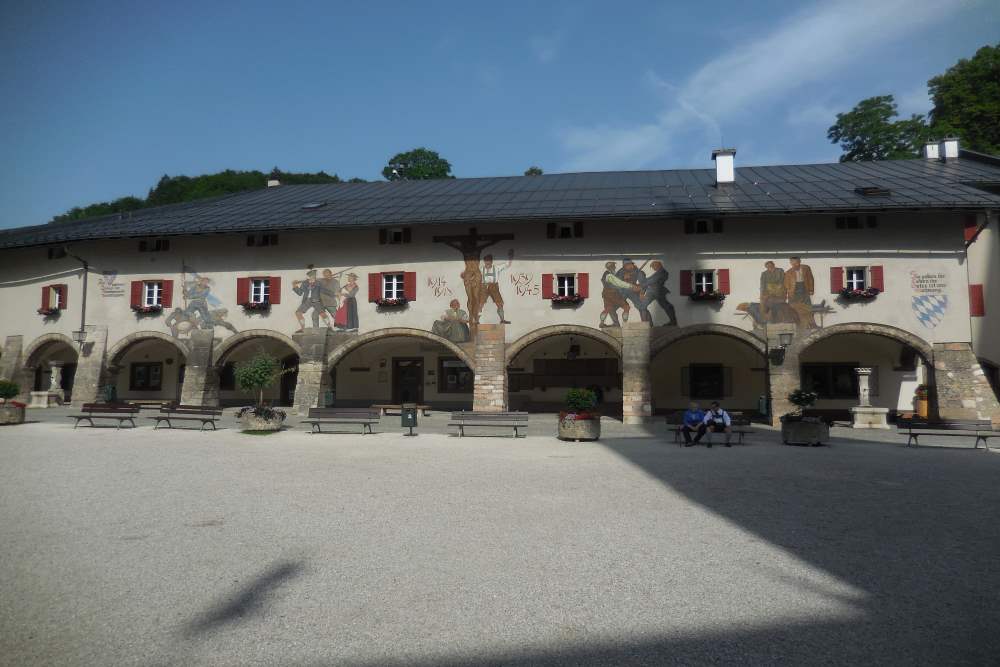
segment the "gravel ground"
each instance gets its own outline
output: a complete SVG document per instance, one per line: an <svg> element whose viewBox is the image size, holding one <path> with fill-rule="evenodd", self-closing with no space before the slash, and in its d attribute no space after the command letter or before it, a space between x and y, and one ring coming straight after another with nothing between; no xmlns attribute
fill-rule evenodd
<svg viewBox="0 0 1000 667"><path fill-rule="evenodd" d="M797 664L995 664L1000 650L1000 455L971 451L971 440L942 438L939 445L907 450L895 434L839 430L831 448L783 447L774 432L764 428L745 447L682 448L618 423L607 423L601 443L562 443L550 437L461 439L443 435L445 416L422 419L422 436L310 435L294 429L269 436L248 436L230 428L214 433L73 428L58 410L28 414L39 422L0 430L0 664L118 665L374 665L770 663ZM554 419L539 417L534 434L554 431Z"/></svg>

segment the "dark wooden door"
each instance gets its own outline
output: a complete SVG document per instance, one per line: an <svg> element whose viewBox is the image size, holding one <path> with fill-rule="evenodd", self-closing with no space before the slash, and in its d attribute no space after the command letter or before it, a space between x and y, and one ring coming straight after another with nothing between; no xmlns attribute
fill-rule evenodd
<svg viewBox="0 0 1000 667"><path fill-rule="evenodd" d="M406 403L423 403L423 358L393 358L393 377L392 381L393 395L393 403L397 404Z"/></svg>

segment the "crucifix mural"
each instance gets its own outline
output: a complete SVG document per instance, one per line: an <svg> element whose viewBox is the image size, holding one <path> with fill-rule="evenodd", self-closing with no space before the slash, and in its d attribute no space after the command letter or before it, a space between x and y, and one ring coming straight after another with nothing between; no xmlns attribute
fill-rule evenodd
<svg viewBox="0 0 1000 667"><path fill-rule="evenodd" d="M457 250L462 253L465 267L461 275L466 291L470 333L473 339L475 338L482 309L488 300L492 300L497 307L499 317L502 323L506 323L500 286L499 278L512 263L514 251L509 250L506 266L494 264L492 255L481 256L483 250L502 241L513 240L513 234L478 234L476 228L470 228L468 235L433 236L433 242L442 243Z"/></svg>

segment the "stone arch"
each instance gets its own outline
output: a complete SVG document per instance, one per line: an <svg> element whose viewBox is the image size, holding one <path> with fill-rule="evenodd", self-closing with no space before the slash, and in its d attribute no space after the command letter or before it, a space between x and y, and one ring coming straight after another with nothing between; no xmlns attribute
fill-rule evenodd
<svg viewBox="0 0 1000 667"><path fill-rule="evenodd" d="M49 333L36 338L29 346L24 354L25 364L25 368L32 368L38 363L35 357L40 351L54 343L64 343L72 349L79 355L76 343L66 335L57 333Z"/></svg>
<svg viewBox="0 0 1000 667"><path fill-rule="evenodd" d="M889 325L859 322L853 322L833 325L816 330L801 338L794 340L792 344L792 351L799 355L813 345L832 336L847 334L868 334L888 338L909 346L916 350L921 356L929 368L933 368L933 345L923 339L905 330Z"/></svg>
<svg viewBox="0 0 1000 667"><path fill-rule="evenodd" d="M288 336L276 331L265 329L250 329L233 335L227 338L216 348L213 361L214 366L221 366L225 361L228 355L241 344L250 340L261 338L269 338L283 343L293 350L301 359L303 352L300 345Z"/></svg>
<svg viewBox="0 0 1000 667"><path fill-rule="evenodd" d="M352 338L334 349L327 358L327 367L332 370L342 358L354 350L368 343L378 340L393 337L410 337L422 339L439 344L448 349L466 364L470 369L475 370L474 360L467 351L452 341L427 331L411 328L396 327L375 330Z"/></svg>
<svg viewBox="0 0 1000 667"><path fill-rule="evenodd" d="M650 359L671 345L683 339L700 335L719 335L735 339L747 345L762 355L766 355L767 349L766 341L754 334L740 328L721 324L705 323L669 329L666 334L655 337L651 343Z"/></svg>
<svg viewBox="0 0 1000 667"><path fill-rule="evenodd" d="M112 365L117 364L119 360L123 357L126 351L134 345L147 340L155 339L166 343L177 349L186 359L189 355L189 351L186 345L182 341L161 332L151 331L141 331L130 334L119 341L110 349L107 355L107 364Z"/></svg>
<svg viewBox="0 0 1000 667"><path fill-rule="evenodd" d="M510 361L530 345L545 338L558 335L571 335L585 337L601 342L608 346L620 357L622 353L622 344L621 340L601 330L591 327L576 325L553 325L531 331L523 335L507 347L506 358Z"/></svg>

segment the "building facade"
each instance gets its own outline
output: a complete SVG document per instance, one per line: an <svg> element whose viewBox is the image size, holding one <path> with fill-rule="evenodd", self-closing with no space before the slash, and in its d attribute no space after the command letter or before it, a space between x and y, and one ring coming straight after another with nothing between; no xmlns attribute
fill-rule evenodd
<svg viewBox="0 0 1000 667"><path fill-rule="evenodd" d="M25 396L58 385L61 397L82 404L113 393L120 399L231 405L248 401L234 384L233 367L262 350L277 356L289 370L266 398L302 413L312 406L417 402L441 408L557 410L569 386L597 388L605 410L634 423L683 408L690 400L719 400L732 409L776 418L792 409L786 395L802 385L821 394L816 409L843 416L857 401L856 367L872 367L872 404L894 411L912 411L918 386L929 386L932 410L943 416L1000 418L994 383L1000 354L997 260L1000 163L941 144L944 158L857 164L726 169L733 153L718 152L716 169L390 183L285 186L128 215L8 230L0 234L0 376L18 381Z"/></svg>

